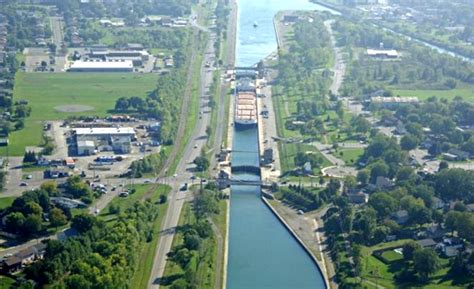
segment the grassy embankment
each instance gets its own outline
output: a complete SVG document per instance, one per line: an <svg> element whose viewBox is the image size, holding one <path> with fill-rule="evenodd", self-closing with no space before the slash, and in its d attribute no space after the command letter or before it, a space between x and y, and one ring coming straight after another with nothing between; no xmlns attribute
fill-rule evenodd
<svg viewBox="0 0 474 289"><path fill-rule="evenodd" d="M199 251L201 252L205 252L196 274L196 279L203 281L199 286L200 289L213 289L215 286L216 274L219 274L221 279L223 276L223 270L225 270L225 264L221 265L222 272L216 272L216 262L222 262L225 260L217 260L218 252L218 246L216 236L214 235L209 238L204 240ZM184 277L184 271L179 265L173 262L167 262L164 274L164 278L167 279L160 287L165 288L170 288L172 281ZM212 222L215 224L221 235L225 239L227 228L227 202L223 201L219 202L220 213L211 217ZM178 225L180 227L193 224L197 221L193 212L191 203L188 202L183 205ZM178 233L175 236L172 243L172 249L183 244L183 235Z"/></svg>
<svg viewBox="0 0 474 289"><path fill-rule="evenodd" d="M169 186L159 185L153 189L152 185L135 185L136 192L135 193L126 198L115 197L104 210L103 210L99 216L111 223L119 214L110 214L108 209L112 206L119 207L121 212L122 212L131 207L135 202L150 199L153 203L157 203L159 210L158 218L153 222L153 237L151 241L143 244L140 255L138 266L131 281L131 288L143 289L147 287L155 256L158 237L168 205L168 203L158 203L161 194L167 196L170 190Z"/></svg>
<svg viewBox="0 0 474 289"><path fill-rule="evenodd" d="M14 96L15 100L27 100L32 109L31 116L25 119L25 128L11 133L9 139L10 143L9 150L10 155L19 156L23 155L26 146L38 146L42 141L42 123L47 120L59 120L74 116L92 115L105 116L109 110L114 108L116 100L121 97L139 96L144 97L155 88L155 84L158 77L156 74L106 73L30 73L18 72L16 78ZM58 106L80 105L87 106L90 110L79 112L65 112L57 111ZM6 149L1 147L0 154L6 155Z"/></svg>

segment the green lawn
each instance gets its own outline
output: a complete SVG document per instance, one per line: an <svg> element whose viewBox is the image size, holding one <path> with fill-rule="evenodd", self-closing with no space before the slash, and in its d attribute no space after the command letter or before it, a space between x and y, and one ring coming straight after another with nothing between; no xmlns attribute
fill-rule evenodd
<svg viewBox="0 0 474 289"><path fill-rule="evenodd" d="M12 204L16 197L3 197L1 198L0 199L0 210L4 209L8 207Z"/></svg>
<svg viewBox="0 0 474 289"><path fill-rule="evenodd" d="M407 266L403 260L398 258L400 255L391 250L383 253L387 255L388 259L393 259L388 265L373 256L372 252L387 248L401 247L407 240L398 240L398 241L383 243L370 247L362 247L361 276L363 280L370 280L372 283L376 283L388 289L403 288L446 289L455 289L466 288L462 285L454 285L452 279L447 276L449 268L449 259L441 259L441 264L442 268L432 276L431 275L429 284L422 285L416 284L397 284L395 281L395 274ZM397 256L391 255L393 254L391 253L399 255Z"/></svg>
<svg viewBox="0 0 474 289"><path fill-rule="evenodd" d="M466 101L474 102L474 87L466 87L464 88L459 88L451 90L393 90L393 94L396 96L406 97L411 96L417 97L421 100L425 100L432 96L436 96L440 98L444 98L450 100L457 96L462 96Z"/></svg>
<svg viewBox="0 0 474 289"><path fill-rule="evenodd" d="M336 154L335 152L336 157L340 158L341 159L348 165L353 165L358 162L357 161L362 154L363 156L364 150L365 149L359 148L355 149L339 149Z"/></svg>
<svg viewBox="0 0 474 289"><path fill-rule="evenodd" d="M9 277L4 276L0 276L0 289L8 289L12 287L15 283L15 280Z"/></svg>
<svg viewBox="0 0 474 289"><path fill-rule="evenodd" d="M92 115L105 116L109 110L114 108L116 100L121 97L139 96L144 97L154 89L157 78L157 74L115 73L28 73L19 72L16 76L14 92L14 100L27 99L32 109L31 116L25 120L25 129L10 134L9 155L23 155L25 146L38 146L42 140L42 122L46 120L57 120L64 119L70 116ZM54 108L65 105L84 105L89 106L91 110L80 112L59 112ZM0 154L6 155L6 149L1 147Z"/></svg>
<svg viewBox="0 0 474 289"><path fill-rule="evenodd" d="M314 146L305 144L295 143L285 143L281 142L278 144L280 155L280 159L282 171L283 174L296 168L294 160L298 152L312 153L321 156L323 160L323 162L319 168L313 168L313 172L316 174L320 172L320 168L322 168L332 165Z"/></svg>

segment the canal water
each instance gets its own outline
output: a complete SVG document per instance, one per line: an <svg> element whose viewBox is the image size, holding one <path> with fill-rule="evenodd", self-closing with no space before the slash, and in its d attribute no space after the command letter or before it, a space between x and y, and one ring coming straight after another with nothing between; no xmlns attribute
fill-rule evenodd
<svg viewBox="0 0 474 289"><path fill-rule="evenodd" d="M260 198L260 187L254 186L233 186L231 196L227 284L227 289L321 289L325 288L324 280L317 266L307 253L265 205ZM239 16L236 63L237 66L252 66L276 50L277 45L273 24L273 17L279 10L329 10L321 6L312 4L305 0L238 0ZM258 141L258 129L234 130L232 166L259 166ZM259 176L250 174L234 174L233 178L247 180L259 180ZM255 22L259 27L254 27Z"/></svg>

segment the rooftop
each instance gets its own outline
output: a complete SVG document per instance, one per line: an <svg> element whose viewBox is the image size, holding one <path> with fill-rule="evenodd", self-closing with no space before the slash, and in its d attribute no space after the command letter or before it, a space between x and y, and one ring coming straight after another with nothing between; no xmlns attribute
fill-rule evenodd
<svg viewBox="0 0 474 289"><path fill-rule="evenodd" d="M78 128L74 129L75 134L78 135L133 135L135 134L135 130L133 128L129 127L118 127L120 128L112 127L108 127L106 128Z"/></svg>
<svg viewBox="0 0 474 289"><path fill-rule="evenodd" d="M71 64L70 68L73 69L133 69L133 62L130 60L126 60L122 61L76 61Z"/></svg>

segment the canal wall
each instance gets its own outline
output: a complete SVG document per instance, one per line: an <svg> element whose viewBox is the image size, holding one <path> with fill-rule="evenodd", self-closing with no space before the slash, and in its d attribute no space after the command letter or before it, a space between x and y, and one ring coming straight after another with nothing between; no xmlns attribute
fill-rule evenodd
<svg viewBox="0 0 474 289"><path fill-rule="evenodd" d="M327 277L326 271L323 271L322 268L323 264L321 264L321 263L307 246L290 226L280 215L273 207L268 201L265 197L261 198L264 203L270 210L278 219L290 233L293 237L300 245L306 252L311 258L316 265L320 273L323 277L325 286L326 289L330 288L328 276Z"/></svg>

